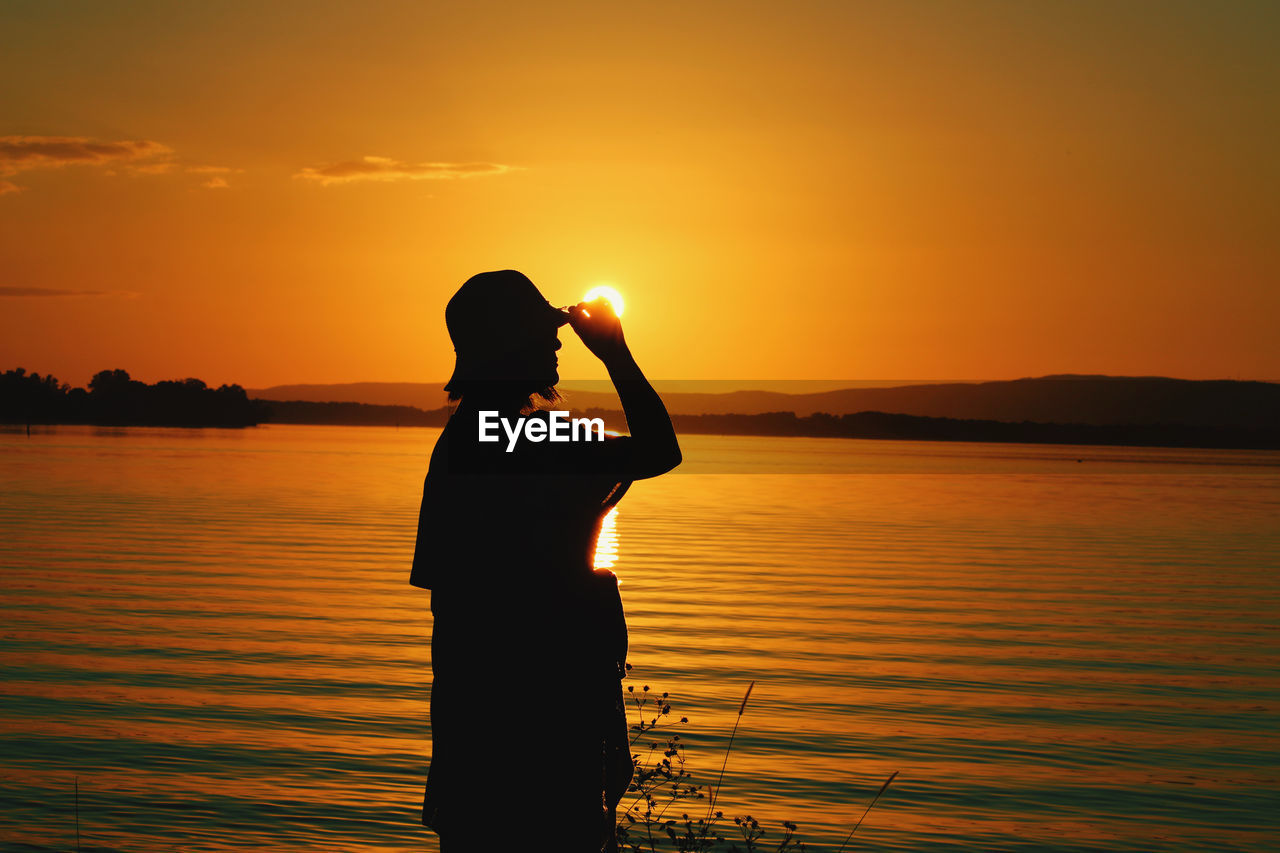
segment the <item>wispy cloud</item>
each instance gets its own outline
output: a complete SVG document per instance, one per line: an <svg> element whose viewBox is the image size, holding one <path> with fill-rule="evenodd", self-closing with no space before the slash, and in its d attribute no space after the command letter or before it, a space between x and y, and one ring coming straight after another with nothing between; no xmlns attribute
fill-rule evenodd
<svg viewBox="0 0 1280 853"><path fill-rule="evenodd" d="M207 179L201 182L200 186L207 189L225 189L231 185L225 176L234 173L239 173L244 170L225 166L207 165L192 165L184 168L184 172L189 174L207 176Z"/></svg>
<svg viewBox="0 0 1280 853"><path fill-rule="evenodd" d="M0 136L0 178L11 177L20 173L38 170L58 169L69 166L96 167L111 175L122 175L134 177L179 174L209 176L199 185L208 188L225 188L229 184L224 176L242 170L218 165L184 165L175 157L173 149L159 142L144 140L103 141L84 137L24 136ZM0 195L19 192L26 188L7 180L0 180Z"/></svg>
<svg viewBox="0 0 1280 853"><path fill-rule="evenodd" d="M175 164L171 162L165 162L146 163L126 166L125 170L129 175L136 176L156 175L167 174L174 170Z"/></svg>
<svg viewBox="0 0 1280 853"><path fill-rule="evenodd" d="M85 290L38 287L0 286L0 298L7 297L35 297L39 298L60 297L107 297L136 298L142 294L134 291L116 290Z"/></svg>
<svg viewBox="0 0 1280 853"><path fill-rule="evenodd" d="M450 180L503 174L517 168L509 165L482 162L460 163L431 162L423 163L407 163L384 157L367 156L358 160L341 162L326 166L306 167L293 177L318 182L323 186L360 181Z"/></svg>
<svg viewBox="0 0 1280 853"><path fill-rule="evenodd" d="M82 137L27 136L0 136L0 176L11 176L22 172L40 169L59 168L71 165L108 166L166 157L172 154L172 149L160 143L147 140L103 141Z"/></svg>

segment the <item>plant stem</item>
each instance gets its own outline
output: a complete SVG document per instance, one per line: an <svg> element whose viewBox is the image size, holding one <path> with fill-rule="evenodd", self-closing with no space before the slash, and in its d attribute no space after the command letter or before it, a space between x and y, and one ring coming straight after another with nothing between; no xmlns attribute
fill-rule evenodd
<svg viewBox="0 0 1280 853"><path fill-rule="evenodd" d="M899 771L894 771L885 781L871 802L867 807L847 837L837 853L842 853L852 837L865 818L867 814L876 803L892 781L897 776Z"/></svg>
<svg viewBox="0 0 1280 853"><path fill-rule="evenodd" d="M715 805L722 782L729 755L731 751L737 728L746 707L747 702L756 681L752 680L745 693L731 732L718 780L711 797L706 820L704 824L703 836L705 836L710 826L710 819L714 813Z"/></svg>

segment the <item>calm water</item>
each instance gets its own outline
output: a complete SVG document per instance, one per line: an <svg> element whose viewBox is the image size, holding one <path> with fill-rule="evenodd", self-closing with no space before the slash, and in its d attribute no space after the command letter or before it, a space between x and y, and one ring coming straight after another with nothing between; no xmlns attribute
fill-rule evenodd
<svg viewBox="0 0 1280 853"><path fill-rule="evenodd" d="M756 681L729 763L719 807L761 819L775 839L778 822L793 819L814 849L834 850L890 772L901 773L855 837L857 849L1276 849L1280 815L1280 454L688 436L684 472L634 486L616 517L616 563L631 624L634 682L672 693L673 712L691 718L683 734L695 781L713 782L745 686ZM435 843L416 821L429 747L429 594L406 586L420 487L435 429L267 427L244 431L61 428L32 434L0 432L0 850L75 850L74 782L78 777L81 848L87 851L434 851ZM537 662L514 661L510 674L512 766L493 792L497 813L555 754L539 733L545 715L571 713L540 692ZM507 827L513 839L546 835L547 827Z"/></svg>

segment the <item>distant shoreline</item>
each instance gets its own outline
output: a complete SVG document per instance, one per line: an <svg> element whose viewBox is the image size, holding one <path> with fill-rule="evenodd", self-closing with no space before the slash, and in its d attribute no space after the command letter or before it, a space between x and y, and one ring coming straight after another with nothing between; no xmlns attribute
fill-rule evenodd
<svg viewBox="0 0 1280 853"><path fill-rule="evenodd" d="M1257 450L1280 449L1280 431L1260 428L1186 425L1182 424L1121 425L1065 424L941 418L867 411L839 416L821 413L801 417L790 411L759 414L672 415L677 433L734 436L804 437L1004 443L1058 444ZM451 411L448 407L426 410L408 406L383 406L360 403L328 403L260 400L267 410L266 423L310 425L444 427ZM602 417L609 429L626 431L626 419L620 410L588 408L571 410L574 416Z"/></svg>
<svg viewBox="0 0 1280 853"><path fill-rule="evenodd" d="M1280 450L1280 433L1269 429L1183 425L1101 425L954 419L878 412L862 412L837 416L824 413L798 417L793 411L756 414L672 415L677 434L694 435L830 438L877 440L1150 447L1198 449ZM102 421L1 418L0 423L14 427L53 426L140 427L237 429L257 425L360 426L442 428L448 421L451 409L424 410L407 406L382 406L363 403L253 400L261 406L257 423L201 423L188 420ZM616 410L590 408L570 411L574 417L604 418L607 430L627 431L624 413Z"/></svg>
<svg viewBox="0 0 1280 853"><path fill-rule="evenodd" d="M1067 375L1008 381L851 389L811 394L785 394L773 392L673 393L667 401L678 434L799 437L1258 450L1280 450L1280 386L1259 382ZM273 399L251 395L237 384L211 388L198 378L143 384L119 369L100 371L84 390L20 368L0 373L0 423L23 425L83 424L96 426L243 427L264 423L359 426L445 426L452 410L447 406L425 409L413 404L430 385L295 386L306 399ZM565 404L575 417L602 417L609 429L626 431L626 422L615 395L573 391ZM313 399L321 393L366 395L366 400L328 401ZM432 404L443 396L428 396Z"/></svg>

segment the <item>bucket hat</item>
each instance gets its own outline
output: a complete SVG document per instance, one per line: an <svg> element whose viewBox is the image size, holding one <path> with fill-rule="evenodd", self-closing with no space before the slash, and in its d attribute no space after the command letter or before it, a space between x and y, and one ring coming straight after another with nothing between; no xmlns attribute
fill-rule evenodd
<svg viewBox="0 0 1280 853"><path fill-rule="evenodd" d="M451 392L461 390L460 383L475 379L491 378L488 367L502 356L544 336L548 329L554 329L569 322L569 313L551 306L527 276L514 269L479 273L467 280L448 302L445 312L446 325L455 351L455 369L444 390Z"/></svg>

